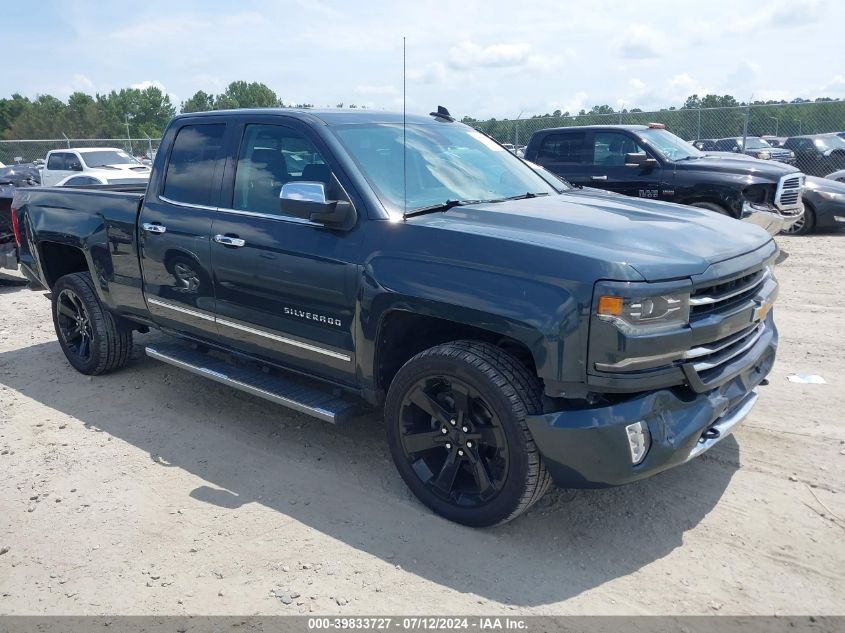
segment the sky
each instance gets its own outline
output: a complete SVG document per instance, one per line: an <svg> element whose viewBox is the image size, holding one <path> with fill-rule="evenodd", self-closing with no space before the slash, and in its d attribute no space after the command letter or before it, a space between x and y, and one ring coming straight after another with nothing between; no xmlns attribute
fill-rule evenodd
<svg viewBox="0 0 845 633"><path fill-rule="evenodd" d="M107 2L42 0L35 4L15 2L4 8L3 49L15 62L5 64L0 83L0 96L52 94L63 99L76 90L94 94L127 87L158 86L168 93L176 106L199 90L219 94L232 80L260 81L273 88L285 103L313 103L317 108L352 103L378 109L402 110L402 37L407 37L406 99L408 112L427 112L442 104L457 116L512 118L561 110L573 112L599 104L644 110L679 105L692 93L732 94L739 99L845 98L845 0L640 0L630 2L604 0L445 1L213 0Z"/></svg>

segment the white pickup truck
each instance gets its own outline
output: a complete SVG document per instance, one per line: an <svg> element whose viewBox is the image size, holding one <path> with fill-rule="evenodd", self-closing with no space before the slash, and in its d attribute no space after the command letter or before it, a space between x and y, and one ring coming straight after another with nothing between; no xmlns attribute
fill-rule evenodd
<svg viewBox="0 0 845 633"><path fill-rule="evenodd" d="M91 148L74 148L50 151L47 155L46 164L42 172L42 186L68 185L115 184L143 184L149 180L150 169L121 149L104 147L93 147Z"/></svg>

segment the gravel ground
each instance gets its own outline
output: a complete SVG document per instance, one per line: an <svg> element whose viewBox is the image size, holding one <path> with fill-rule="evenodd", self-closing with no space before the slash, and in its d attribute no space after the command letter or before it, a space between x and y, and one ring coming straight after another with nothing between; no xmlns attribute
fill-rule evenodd
<svg viewBox="0 0 845 633"><path fill-rule="evenodd" d="M446 522L428 512L408 493L391 464L378 417L365 415L338 429L145 358L141 346L158 335L136 336L136 357L126 370L92 379L72 371L58 347L44 296L19 287L0 287L0 614L288 614L305 613L596 614L845 614L845 352L843 284L845 234L777 238L788 257L777 269L782 288L775 315L782 335L778 361L754 411L736 433L699 459L651 479L617 489L581 492L574 498L555 490L526 516L497 529L472 530ZM787 374L821 374L827 385L788 383Z"/></svg>

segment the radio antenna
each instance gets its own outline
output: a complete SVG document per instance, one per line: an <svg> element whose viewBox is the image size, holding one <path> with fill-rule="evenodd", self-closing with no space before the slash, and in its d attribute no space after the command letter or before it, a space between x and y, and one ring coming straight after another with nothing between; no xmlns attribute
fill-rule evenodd
<svg viewBox="0 0 845 633"><path fill-rule="evenodd" d="M403 220L407 218L407 180L406 157L406 37L403 35Z"/></svg>

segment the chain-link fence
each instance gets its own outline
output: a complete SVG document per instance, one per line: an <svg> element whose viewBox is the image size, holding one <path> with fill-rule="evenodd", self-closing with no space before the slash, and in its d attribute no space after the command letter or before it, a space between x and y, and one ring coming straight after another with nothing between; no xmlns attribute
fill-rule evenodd
<svg viewBox="0 0 845 633"><path fill-rule="evenodd" d="M160 139L146 137L142 138L94 139L71 139L67 138L55 139L13 140L0 140L0 162L10 165L17 163L29 163L38 159L45 159L46 155L50 150L83 147L113 147L122 149L134 156L152 158L159 145Z"/></svg>
<svg viewBox="0 0 845 633"><path fill-rule="evenodd" d="M493 137L502 143L510 143L518 146L527 144L533 132L547 128L589 125L635 124L662 123L672 132L685 140L714 139L748 136L768 136L781 138L802 135L845 131L845 100L802 103L760 105L714 108L689 108L649 111L629 110L611 113L588 113L583 115L538 117L523 119L485 120L464 119L467 123Z"/></svg>

